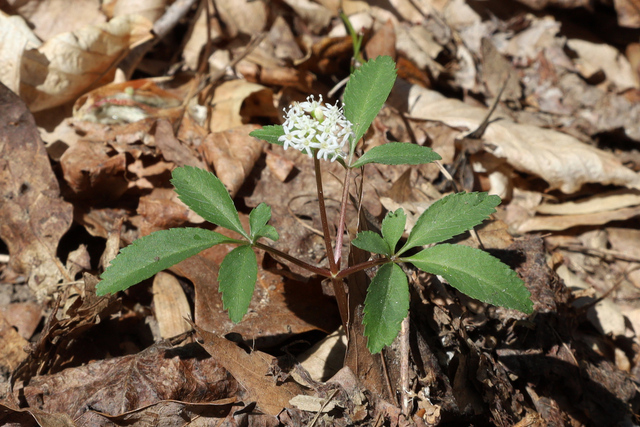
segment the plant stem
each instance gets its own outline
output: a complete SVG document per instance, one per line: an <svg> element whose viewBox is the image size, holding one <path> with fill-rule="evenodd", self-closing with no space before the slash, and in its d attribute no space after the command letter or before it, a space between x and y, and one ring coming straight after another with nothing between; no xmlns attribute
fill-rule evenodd
<svg viewBox="0 0 640 427"><path fill-rule="evenodd" d="M364 270L371 268L375 266L381 265L389 262L388 258L379 258L372 260L357 264L344 269L339 272L335 277L341 279L346 277L356 272Z"/></svg>
<svg viewBox="0 0 640 427"><path fill-rule="evenodd" d="M320 162L313 152L314 165L318 197L320 214L324 238L327 256L328 260L329 260L330 270L333 275L337 273L339 268L335 261L334 257L331 256L332 248L329 228L324 198Z"/></svg>
<svg viewBox="0 0 640 427"><path fill-rule="evenodd" d="M294 257L274 248L273 248L257 242L253 244L255 247L263 250L271 254L284 259L292 263L309 271L324 277L331 278L332 276L331 272L324 268L320 268L307 263L299 259Z"/></svg>
<svg viewBox="0 0 640 427"><path fill-rule="evenodd" d="M336 239L335 253L334 257L336 266L340 266L342 251L343 238L346 219L346 210L349 191L350 175L351 169L347 168L343 185L343 191L341 203L341 208Z"/></svg>
<svg viewBox="0 0 640 427"><path fill-rule="evenodd" d="M408 314L403 320L401 324L401 330L399 336L400 355L401 387L401 404L402 412L407 419L411 419L410 409L411 409L410 385L409 372L409 356L410 344L409 340L410 338L409 333L410 317Z"/></svg>

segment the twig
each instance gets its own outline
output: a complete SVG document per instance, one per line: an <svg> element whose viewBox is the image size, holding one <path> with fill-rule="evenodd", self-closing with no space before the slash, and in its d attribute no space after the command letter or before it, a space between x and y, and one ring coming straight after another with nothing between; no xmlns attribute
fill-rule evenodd
<svg viewBox="0 0 640 427"><path fill-rule="evenodd" d="M400 361L401 401L402 412L408 420L410 417L410 403L411 401L409 385L409 355L410 351L409 344L409 314L403 320L401 324L401 329L399 338L400 354Z"/></svg>
<svg viewBox="0 0 640 427"><path fill-rule="evenodd" d="M319 418L322 413L322 412L331 400L332 401L335 396L338 392L340 390L336 389L330 394L330 395L323 403L321 406L320 410L319 410L314 418L308 426L309 427L313 427Z"/></svg>

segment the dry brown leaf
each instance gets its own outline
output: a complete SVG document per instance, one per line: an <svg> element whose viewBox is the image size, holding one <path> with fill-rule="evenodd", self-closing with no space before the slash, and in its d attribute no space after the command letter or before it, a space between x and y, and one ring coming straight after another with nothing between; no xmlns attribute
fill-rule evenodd
<svg viewBox="0 0 640 427"><path fill-rule="evenodd" d="M640 28L640 2L637 0L614 0L614 6L616 10L618 18L618 22L620 26L632 28Z"/></svg>
<svg viewBox="0 0 640 427"><path fill-rule="evenodd" d="M571 136L563 133L530 125L515 123L508 119L502 118L489 125L483 137L485 150L498 157L504 159L517 170L533 174L542 178L549 184L550 189L559 189L565 193L573 193L586 183L599 183L603 185L618 185L630 188L640 189L640 175L624 166L614 155L583 143ZM408 114L415 118L442 122L452 127L476 130L487 115L487 108L473 107L458 100L447 98L437 92L422 88L415 85L410 87L400 84L392 102L408 105Z"/></svg>
<svg viewBox="0 0 640 427"><path fill-rule="evenodd" d="M126 164L126 155L122 153L114 155L110 155L111 150L102 143L82 141L69 148L62 156L60 160L64 178L77 197L101 200L113 200L118 198L127 190L129 183L125 178Z"/></svg>
<svg viewBox="0 0 640 427"><path fill-rule="evenodd" d="M201 149L207 162L212 165L218 177L228 189L232 197L236 194L250 173L261 154L266 143L249 135L250 132L261 127L257 125L246 125L240 127L210 134L202 144Z"/></svg>
<svg viewBox="0 0 640 427"><path fill-rule="evenodd" d="M216 88L212 102L212 108L210 126L211 132L217 132L222 131L240 126L247 122L242 119L248 119L253 111L257 117L258 116L273 118L279 117L279 113L273 105L273 92L264 86L242 80L234 80L223 83ZM246 109L250 111L245 113Z"/></svg>
<svg viewBox="0 0 640 427"><path fill-rule="evenodd" d="M170 338L191 330L189 323L185 319L192 319L190 306L185 294L179 282L173 275L164 272L160 272L154 277L153 284L153 300L155 315L158 322L161 337L164 339Z"/></svg>
<svg viewBox="0 0 640 427"><path fill-rule="evenodd" d="M155 138L155 144L166 161L173 162L176 166L191 166L206 169L205 163L197 157L194 151L175 137L172 125L169 121L164 119L157 122L154 136Z"/></svg>
<svg viewBox="0 0 640 427"><path fill-rule="evenodd" d="M78 425L67 415L58 413L53 414L34 408L19 409L16 407L11 407L0 402L0 417L5 425L18 425L28 427L39 427L43 426L60 427L74 427Z"/></svg>
<svg viewBox="0 0 640 427"><path fill-rule="evenodd" d="M0 370L7 372L13 372L23 360L25 360L27 356L26 348L28 348L28 341L23 337L20 334L12 324L8 322L2 312L0 312Z"/></svg>
<svg viewBox="0 0 640 427"><path fill-rule="evenodd" d="M233 396L237 389L237 384L220 365L215 359L206 357L206 353L196 346L171 347L165 342L152 346L137 354L96 361L83 366L66 369L56 374L32 377L27 385L18 384L14 392L21 395L30 406L45 410L50 413L64 413L76 419L86 413L90 409L112 415L117 415L168 399L194 402L209 402Z"/></svg>
<svg viewBox="0 0 640 427"><path fill-rule="evenodd" d="M271 415L278 415L282 409L289 406L289 400L298 395L306 395L307 391L295 382L285 382L278 385L275 377L267 376L275 362L273 357L259 351L248 353L234 343L228 340L194 325L200 339L200 343L209 354L219 363L224 366L245 390L246 397L242 399L248 403L255 401L259 410Z"/></svg>
<svg viewBox="0 0 640 427"><path fill-rule="evenodd" d="M73 214L73 206L64 201L60 195L59 185L53 172L43 143L40 138L33 118L22 101L6 87L0 84L0 192L3 196L0 202L0 237L8 245L10 256L9 269L16 274L26 275L29 286L39 297L43 297L53 290L61 279L70 280L56 256L59 241L71 225Z"/></svg>
<svg viewBox="0 0 640 427"><path fill-rule="evenodd" d="M76 31L57 35L36 49L25 50L22 58L21 73L20 95L27 103L31 111L38 111L54 107L75 99L80 94L93 86L110 82L113 78L117 64L131 48L151 38L152 23L140 16L129 15L115 18L108 23L94 26L88 25Z"/></svg>
<svg viewBox="0 0 640 427"><path fill-rule="evenodd" d="M192 70L197 70L199 63L201 53L207 42L208 36L214 44L221 38L223 33L218 19L212 17L207 23L207 16L205 8L201 8L198 16L194 24L189 37L182 52L183 57L187 66ZM209 59L204 58L205 62Z"/></svg>

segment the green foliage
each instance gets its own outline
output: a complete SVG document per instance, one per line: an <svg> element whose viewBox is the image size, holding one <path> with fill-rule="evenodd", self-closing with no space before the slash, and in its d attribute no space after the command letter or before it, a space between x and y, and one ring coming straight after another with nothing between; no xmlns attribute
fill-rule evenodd
<svg viewBox="0 0 640 427"><path fill-rule="evenodd" d="M271 218L271 207L264 203L261 203L251 211L249 216L250 222L250 233L251 241L254 242L261 237L266 237L274 241L278 241L279 236L275 228L267 223Z"/></svg>
<svg viewBox="0 0 640 427"><path fill-rule="evenodd" d="M393 255L398 242L403 235L406 223L406 215L401 207L394 212L389 212L383 220L381 229L382 235L389 248L389 255Z"/></svg>
<svg viewBox="0 0 640 427"><path fill-rule="evenodd" d="M397 263L408 262L424 271L444 277L450 284L469 296L485 302L531 313L533 307L529 292L513 270L485 252L465 246L442 244L423 250L412 256L399 258L406 250L444 241L478 225L492 214L501 201L499 197L481 193L460 193L447 196L431 205L418 219L405 244L396 253L396 248L404 232L407 217L402 209L387 213L382 222L381 235L370 231L361 231L351 243L358 248L383 256L376 261L380 266L367 291L363 321L370 351L376 353L394 340L409 309L409 291L407 277ZM121 252L103 274L96 291L100 295L123 290L213 245L224 243L239 244L223 260L218 274L219 286L224 306L233 322L240 322L248 309L256 284L258 268L253 246L263 237L276 241L280 237L274 227L268 224L271 218L271 208L263 202L249 213L249 232L244 230L233 202L222 182L212 173L192 167L181 167L174 170L172 182L181 200L207 221L238 233L245 239L235 240L206 229L188 228L159 231L136 241ZM395 64L389 57L379 57L363 64L361 68L353 73L344 93L346 118L352 123L355 137L350 143L350 154L353 155L358 140L364 135L390 93L396 77ZM429 163L441 158L429 148L407 143L389 143L371 149L349 167L354 168L373 163L392 165ZM253 131L250 135L278 145L284 145L277 139L284 134L282 126L276 125ZM286 258L328 277L329 273L290 257ZM284 257L281 253L264 245L259 247ZM349 267L354 270L367 268L367 264ZM346 166L343 159L337 160Z"/></svg>
<svg viewBox="0 0 640 427"><path fill-rule="evenodd" d="M363 322L365 326L365 334L368 338L368 348L373 353L380 352L385 345L390 345L399 332L402 320L408 315L410 298L407 277L399 266L393 263L389 263L381 266L369 286L365 303Z"/></svg>
<svg viewBox="0 0 640 427"><path fill-rule="evenodd" d="M232 250L224 259L220 267L218 277L219 285L219 289L222 294L223 307L228 310L230 319L235 323L240 322L247 311L253 294L257 277L258 266L255 254L252 248L247 245L242 245Z"/></svg>
<svg viewBox="0 0 640 427"><path fill-rule="evenodd" d="M463 293L482 302L518 310L528 314L533 311L533 306L529 292L515 272L496 258L483 251L462 245L442 244L426 249L413 256L402 259L402 261L410 262L421 270L444 277L451 285Z"/></svg>
<svg viewBox="0 0 640 427"><path fill-rule="evenodd" d="M110 293L114 293L128 288L214 245L222 243L234 243L239 242L213 231L197 228L180 228L182 229L161 230L136 240L130 245L122 249L119 255L112 261L110 265L101 276L102 280L96 287L96 293L101 296Z"/></svg>
<svg viewBox="0 0 640 427"><path fill-rule="evenodd" d="M372 231L361 231L351 243L355 246L363 250L378 254L382 254L384 255L391 256L391 252L388 244L380 235Z"/></svg>
<svg viewBox="0 0 640 427"><path fill-rule="evenodd" d="M441 157L430 148L410 143L395 142L391 142L379 146L373 147L355 162L350 167L357 168L369 163L377 163L391 165L413 165L430 163L437 160L441 160Z"/></svg>
<svg viewBox="0 0 640 427"><path fill-rule="evenodd" d="M283 146L283 142L279 141L278 138L284 135L284 131L282 125L272 125L268 126L265 126L261 129L253 130L249 135L254 137L260 139L264 140L272 144Z"/></svg>
<svg viewBox="0 0 640 427"><path fill-rule="evenodd" d="M344 92L344 108L345 116L353 125L353 131L355 135L350 147L351 156L355 150L355 146L365 133L379 112L387 98L395 82L396 74L394 61L389 56L381 56L373 60L368 61L352 74Z"/></svg>
<svg viewBox="0 0 640 427"><path fill-rule="evenodd" d="M418 219L402 249L398 253L400 254L411 248L441 242L466 231L479 224L495 212L495 208L502 202L498 196L475 192L473 193L457 193L448 195L432 204Z"/></svg>
<svg viewBox="0 0 640 427"><path fill-rule="evenodd" d="M225 186L214 174L202 169L187 166L174 169L171 181L180 199L195 212L211 223L215 224L236 232L249 239L248 235L241 225L238 213L232 200Z"/></svg>

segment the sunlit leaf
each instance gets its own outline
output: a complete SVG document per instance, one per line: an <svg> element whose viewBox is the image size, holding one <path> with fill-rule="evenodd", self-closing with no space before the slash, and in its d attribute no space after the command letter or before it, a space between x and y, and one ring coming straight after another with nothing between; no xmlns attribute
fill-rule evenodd
<svg viewBox="0 0 640 427"><path fill-rule="evenodd" d="M251 211L249 216L250 224L250 233L251 241L254 242L261 237L266 237L277 242L279 236L275 228L267 223L271 218L271 207L265 203L261 203Z"/></svg>
<svg viewBox="0 0 640 427"><path fill-rule="evenodd" d="M395 252L396 246L404 232L407 217L402 208L398 208L395 212L389 212L382 221L382 235L390 250L390 256Z"/></svg>
<svg viewBox="0 0 640 427"><path fill-rule="evenodd" d="M388 56L381 56L365 63L351 75L344 92L344 108L345 116L353 125L353 131L355 135L350 148L350 153L354 153L355 147L379 112L388 97L396 78L395 62Z"/></svg>
<svg viewBox="0 0 640 427"><path fill-rule="evenodd" d="M237 232L248 239L249 237L241 224L237 210L224 184L212 173L205 170L189 166L185 166L174 169L171 182L174 185L180 199L195 212L209 222Z"/></svg>
<svg viewBox="0 0 640 427"><path fill-rule="evenodd" d="M285 144L277 139L281 136L284 135L284 131L282 125L271 125L269 126L265 126L261 129L253 130L249 135L254 137L260 139L264 140L272 144L281 145L281 146Z"/></svg>
<svg viewBox="0 0 640 427"><path fill-rule="evenodd" d="M379 353L384 346L391 344L399 332L402 320L408 315L410 298L407 277L399 266L393 263L389 263L381 266L369 286L365 302L363 322L365 326L364 334L368 339L367 346L372 353Z"/></svg>
<svg viewBox="0 0 640 427"><path fill-rule="evenodd" d="M374 232L370 231L362 231L357 234L356 239L353 239L351 243L358 248L367 251L378 254L391 255L390 250L388 245L382 237L378 234Z"/></svg>
<svg viewBox="0 0 640 427"><path fill-rule="evenodd" d="M482 192L456 193L448 195L432 204L419 218L411 231L406 243L398 253L402 253L413 247L426 245L441 242L466 231L481 223L495 212L495 207L501 203L500 197Z"/></svg>
<svg viewBox="0 0 640 427"><path fill-rule="evenodd" d="M379 146L373 147L355 162L353 163L352 168L357 168L369 163L377 163L391 165L413 165L429 163L438 160L442 158L430 148L410 143L395 142L391 142Z"/></svg>
<svg viewBox="0 0 640 427"><path fill-rule="evenodd" d="M247 311L254 291L258 269L256 256L252 248L247 245L243 245L236 248L227 254L220 266L218 277L219 285L219 289L222 294L223 308L228 310L230 319L235 323L240 322Z"/></svg>
<svg viewBox="0 0 640 427"><path fill-rule="evenodd" d="M152 276L157 273L174 265L212 246L222 243L233 243L238 241L212 231L198 228L178 228L174 229L157 231L149 235L136 240L130 245L122 249L118 255L111 263L101 276L102 280L96 287L96 294L101 295L124 290Z"/></svg>
<svg viewBox="0 0 640 427"><path fill-rule="evenodd" d="M533 306L529 292L522 281L513 270L496 258L481 250L461 245L441 244L421 251L417 254L401 260L411 263L421 270L444 277L448 283L466 295L486 303L518 310L528 314L533 311Z"/></svg>

